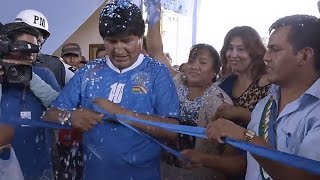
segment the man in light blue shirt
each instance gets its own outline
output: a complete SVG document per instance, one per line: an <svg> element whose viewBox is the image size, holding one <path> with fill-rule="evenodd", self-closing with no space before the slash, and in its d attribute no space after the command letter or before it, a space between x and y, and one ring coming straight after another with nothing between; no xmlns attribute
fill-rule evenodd
<svg viewBox="0 0 320 180"><path fill-rule="evenodd" d="M319 161L320 159L320 129L319 131L320 123L319 115L320 109L320 79L318 79L306 92L297 99L289 103L281 112L278 116L275 122L276 134L277 141L276 142L276 146L277 150ZM278 93L280 90L280 86L273 85L270 90L271 94L258 103L252 114L252 118L248 128L258 133L259 129L262 112L270 97L273 96L278 104L280 98ZM247 168L246 179L262 179L260 173L260 167L258 163L250 153L248 153L248 164Z"/></svg>
<svg viewBox="0 0 320 180"><path fill-rule="evenodd" d="M208 126L206 133L210 139L221 140L222 137L228 137L249 142L253 144L270 148L311 159L320 161L320 81L319 77L320 73L320 22L318 18L306 15L292 15L277 20L270 28L271 33L268 45L268 50L264 57L267 67L268 79L273 85L270 90L270 94L258 103L252 113L250 122L247 129L241 127L226 119L219 119ZM305 171L297 169L248 153L246 179L250 180L265 179L299 179L319 179L320 177Z"/></svg>

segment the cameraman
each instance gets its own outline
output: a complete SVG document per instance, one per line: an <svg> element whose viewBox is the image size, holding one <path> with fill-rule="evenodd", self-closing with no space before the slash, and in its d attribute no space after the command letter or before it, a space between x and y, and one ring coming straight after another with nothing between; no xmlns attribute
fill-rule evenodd
<svg viewBox="0 0 320 180"><path fill-rule="evenodd" d="M74 73L73 71L68 69L70 67L69 66L62 62L61 62L59 58L51 55L43 54L39 52L35 62L34 66L41 67L45 67L51 70L53 73L60 86L60 87L64 87L67 82L73 77ZM39 45L42 47L46 40L50 35L49 28L47 19L41 12L31 9L27 9L18 13L18 14L15 19L16 22L24 22L31 26L35 28L39 31L39 37L38 35Z"/></svg>
<svg viewBox="0 0 320 180"><path fill-rule="evenodd" d="M12 126L4 124L0 124L0 168L1 170L0 179L11 179L22 180L24 179L22 173L19 163L16 158L15 153L12 147L11 148L11 144L14 134L14 129ZM0 103L1 101L2 89L2 85L0 83ZM0 65L0 78L4 73L1 69L2 68ZM2 23L0 23L0 34L2 34L2 27L3 27ZM1 110L0 108L0 112L1 114Z"/></svg>
<svg viewBox="0 0 320 180"><path fill-rule="evenodd" d="M51 72L47 68L33 67L32 70L34 74L32 80L27 83L13 83L3 82L2 86L1 109L3 109L0 120L3 121L11 121L15 120L28 121L28 119L38 120L41 121L40 117L46 108L43 102L47 96L43 94L39 98L39 93L47 92L55 92L59 91L59 85ZM46 128L26 127L16 126L12 145L15 151L23 173L25 180L35 180L43 178L53 179L51 156L50 149L51 137ZM35 45L38 45L38 39L39 33L37 30L23 22L10 23L5 25L6 30L4 35L14 44L18 42L23 42ZM33 62L36 57L37 53L26 53L16 52L5 55L4 59L14 59L14 62L29 63ZM48 85L52 86L50 91L42 88ZM55 98L55 94L50 98ZM35 87L35 85L40 85L39 87ZM41 83L36 83L40 81Z"/></svg>

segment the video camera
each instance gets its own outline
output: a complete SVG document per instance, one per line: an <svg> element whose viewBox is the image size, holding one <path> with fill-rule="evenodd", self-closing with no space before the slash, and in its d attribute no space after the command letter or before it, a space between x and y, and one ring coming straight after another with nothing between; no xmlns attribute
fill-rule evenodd
<svg viewBox="0 0 320 180"><path fill-rule="evenodd" d="M27 55L25 56L32 54L30 53L35 53L39 52L39 46L23 41L18 41L14 43L11 43L10 39L8 37L4 36L0 36L0 66L2 66L2 70L4 73L2 77L0 77L0 81L2 82L15 83L25 83L31 80L32 78L32 67L31 63L26 63L21 60L13 58L15 57L10 55L12 54L10 53L19 52L22 56ZM2 35L3 31L4 30L1 30L3 27L1 23L0 24L0 32Z"/></svg>

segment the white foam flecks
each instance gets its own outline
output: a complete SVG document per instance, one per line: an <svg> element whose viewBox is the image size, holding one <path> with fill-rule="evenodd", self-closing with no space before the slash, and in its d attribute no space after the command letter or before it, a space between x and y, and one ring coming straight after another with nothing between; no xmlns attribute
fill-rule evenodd
<svg viewBox="0 0 320 180"><path fill-rule="evenodd" d="M115 5L108 5L107 8L104 8L101 13L100 16L102 17L117 18L121 18L121 14L120 16L117 11L119 11L119 9L128 9L132 8L133 4L130 4L132 3L126 0L124 2L123 0L121 1L122 0L118 1L117 2ZM129 16L132 16L132 12L129 12ZM107 26L107 23L106 23L103 25ZM129 21L131 20L129 19L128 19ZM126 23L125 21L124 23Z"/></svg>
<svg viewBox="0 0 320 180"><path fill-rule="evenodd" d="M134 154L133 158L133 162L136 162L136 156Z"/></svg>
<svg viewBox="0 0 320 180"><path fill-rule="evenodd" d="M77 148L71 148L71 156L74 157L75 157L77 150Z"/></svg>
<svg viewBox="0 0 320 180"><path fill-rule="evenodd" d="M85 162L87 159L87 155L85 153L83 156L83 161Z"/></svg>

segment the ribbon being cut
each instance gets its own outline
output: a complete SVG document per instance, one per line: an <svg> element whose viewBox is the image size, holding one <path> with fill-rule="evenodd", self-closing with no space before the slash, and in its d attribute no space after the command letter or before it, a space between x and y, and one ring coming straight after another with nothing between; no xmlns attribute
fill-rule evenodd
<svg viewBox="0 0 320 180"><path fill-rule="evenodd" d="M268 159L275 161L297 168L310 172L314 174L320 175L320 162L302 157L283 152L254 145L243 141L239 141L228 138L224 138L224 142L238 148ZM154 127L162 128L166 130L174 132L188 135L200 138L208 138L205 134L205 128L165 123L153 122L132 117L119 114L112 116L106 113L103 120L107 121L111 119L116 120L120 123L134 131L144 136L148 136L150 138L166 150L176 156L183 159L184 157L178 152L164 145L160 142L154 139L148 135L136 129L128 124L127 122L130 121L143 124ZM29 126L49 128L57 128L61 129L71 128L70 126L58 124L42 121L29 120L27 121L23 119L18 119L16 120L4 121L1 123L15 124L13 125ZM99 158L101 156L91 147L86 147L94 154Z"/></svg>

